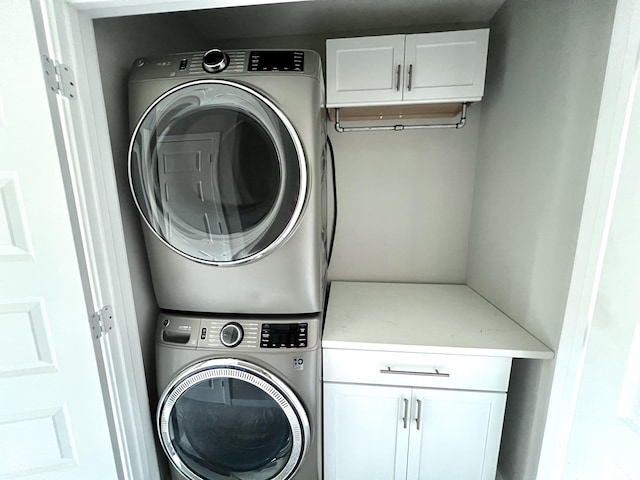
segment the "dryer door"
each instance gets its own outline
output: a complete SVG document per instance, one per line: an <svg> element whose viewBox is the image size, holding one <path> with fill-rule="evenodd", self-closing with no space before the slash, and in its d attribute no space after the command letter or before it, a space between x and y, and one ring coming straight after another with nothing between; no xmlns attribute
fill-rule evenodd
<svg viewBox="0 0 640 480"><path fill-rule="evenodd" d="M306 452L310 439L309 417L294 393L279 379L260 367L238 359L215 359L199 363L187 369L168 385L159 402L157 418L157 427L163 448L175 468L189 479L198 480L240 479L263 480L271 479L286 480L293 476Z"/></svg>
<svg viewBox="0 0 640 480"><path fill-rule="evenodd" d="M180 85L162 95L145 111L134 130L129 149L129 171L130 185L137 207L145 222L158 238L174 251L195 261L220 266L236 265L258 259L275 249L288 238L295 228L304 208L308 187L307 164L301 143L291 123L280 109L265 96L241 84L222 80L199 80Z"/></svg>

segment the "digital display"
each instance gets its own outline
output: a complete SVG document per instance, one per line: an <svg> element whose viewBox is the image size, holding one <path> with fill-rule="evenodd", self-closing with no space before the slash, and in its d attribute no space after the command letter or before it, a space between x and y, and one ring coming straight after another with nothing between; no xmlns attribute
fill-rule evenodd
<svg viewBox="0 0 640 480"><path fill-rule="evenodd" d="M307 346L307 333L308 323L292 323L290 324L262 324L261 335L261 348L302 348Z"/></svg>
<svg viewBox="0 0 640 480"><path fill-rule="evenodd" d="M249 66L249 71L281 71L302 72L304 69L304 52L300 51L253 51L250 53Z"/></svg>

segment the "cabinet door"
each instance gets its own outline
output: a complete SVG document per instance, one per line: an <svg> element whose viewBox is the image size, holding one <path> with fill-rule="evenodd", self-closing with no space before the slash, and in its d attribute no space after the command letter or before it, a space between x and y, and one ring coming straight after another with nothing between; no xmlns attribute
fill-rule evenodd
<svg viewBox="0 0 640 480"><path fill-rule="evenodd" d="M506 399L506 393L447 390L413 389L411 424L407 473L407 480L437 480L446 479L491 480L495 478Z"/></svg>
<svg viewBox="0 0 640 480"><path fill-rule="evenodd" d="M334 39L329 39L326 44L327 66L327 106L351 106L365 104L398 103L402 98L403 85L402 64L404 56L404 47L405 35L389 35L383 36Z"/></svg>
<svg viewBox="0 0 640 480"><path fill-rule="evenodd" d="M483 95L488 42L488 29L410 35L406 35L405 66L405 79L404 100L412 102L417 101L469 101L480 100Z"/></svg>
<svg viewBox="0 0 640 480"><path fill-rule="evenodd" d="M324 480L404 480L406 476L406 466L409 425L410 388L345 384L324 383Z"/></svg>

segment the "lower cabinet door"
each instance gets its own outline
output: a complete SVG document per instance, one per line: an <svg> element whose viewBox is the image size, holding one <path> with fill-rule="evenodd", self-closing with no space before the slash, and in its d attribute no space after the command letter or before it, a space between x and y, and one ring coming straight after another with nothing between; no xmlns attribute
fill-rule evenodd
<svg viewBox="0 0 640 480"><path fill-rule="evenodd" d="M424 389L414 388L412 398L409 448L407 468L407 480L495 480L506 399L506 393Z"/></svg>
<svg viewBox="0 0 640 480"><path fill-rule="evenodd" d="M324 462L325 480L405 480L407 454L410 426L411 388L346 384L324 383Z"/></svg>

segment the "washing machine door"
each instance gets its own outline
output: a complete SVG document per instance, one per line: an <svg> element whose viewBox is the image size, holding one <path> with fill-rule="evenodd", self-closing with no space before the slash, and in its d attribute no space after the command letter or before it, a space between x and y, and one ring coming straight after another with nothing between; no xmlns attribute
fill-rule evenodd
<svg viewBox="0 0 640 480"><path fill-rule="evenodd" d="M293 392L285 383L262 368L251 363L235 359L213 359L196 364L183 372L167 387L159 402L157 418L157 427L163 448L173 465L182 475L192 480L244 479L248 480L289 479L293 476L306 452L310 439L310 430L308 417L301 403Z"/></svg>
<svg viewBox="0 0 640 480"><path fill-rule="evenodd" d="M304 208L308 187L308 168L302 145L291 123L280 109L264 95L242 84L223 80L198 80L177 86L156 99L144 113L134 130L129 149L129 173L130 185L136 205L145 222L160 240L177 253L198 262L220 266L231 266L259 259L287 240L295 228Z"/></svg>

